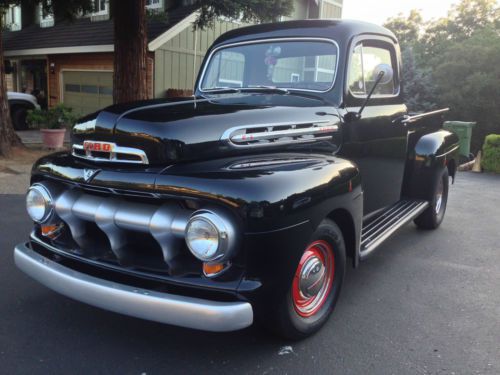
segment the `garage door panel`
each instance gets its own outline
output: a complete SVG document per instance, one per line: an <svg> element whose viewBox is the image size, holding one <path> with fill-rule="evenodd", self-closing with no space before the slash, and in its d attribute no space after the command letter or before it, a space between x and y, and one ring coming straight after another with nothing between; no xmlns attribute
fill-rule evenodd
<svg viewBox="0 0 500 375"><path fill-rule="evenodd" d="M79 71L65 71L63 74L63 88L64 92L63 99L64 104L72 108L75 114L84 115L91 113L113 104L113 99L112 95L113 89L113 72Z"/></svg>

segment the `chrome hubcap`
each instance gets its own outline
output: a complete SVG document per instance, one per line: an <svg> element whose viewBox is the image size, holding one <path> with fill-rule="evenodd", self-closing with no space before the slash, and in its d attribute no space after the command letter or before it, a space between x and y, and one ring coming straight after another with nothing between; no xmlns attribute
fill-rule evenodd
<svg viewBox="0 0 500 375"><path fill-rule="evenodd" d="M315 241L305 251L299 263L292 286L292 296L294 308L298 315L305 317L310 317L320 310L329 296L333 282L334 274L334 262L333 251L329 243L325 241Z"/></svg>
<svg viewBox="0 0 500 375"><path fill-rule="evenodd" d="M304 296L308 298L316 296L319 292L322 286L326 274L324 265L318 257L314 256L307 260L303 267L300 275L299 286L300 291Z"/></svg>

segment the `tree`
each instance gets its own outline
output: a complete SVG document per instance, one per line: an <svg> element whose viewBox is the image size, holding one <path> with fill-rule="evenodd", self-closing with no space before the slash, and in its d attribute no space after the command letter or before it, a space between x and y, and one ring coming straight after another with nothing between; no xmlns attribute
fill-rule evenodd
<svg viewBox="0 0 500 375"><path fill-rule="evenodd" d="M415 46L418 42L424 26L422 15L417 9L412 9L408 17L406 17L401 13L394 17L389 18L384 24L384 26L393 32L397 37L402 49Z"/></svg>
<svg viewBox="0 0 500 375"><path fill-rule="evenodd" d="M500 35L497 30L485 29L476 31L472 37L453 43L443 51L441 55L433 59L434 68L433 77L436 87L436 96L441 106L451 107L451 117L461 120L478 122L473 130L472 150L476 151L481 148L484 137L491 133L500 134L500 87L499 83L500 73Z"/></svg>
<svg viewBox="0 0 500 375"><path fill-rule="evenodd" d="M146 0L112 0L111 5L111 14L114 20L114 65L113 88L113 98L115 103L121 103L147 99L148 97L147 84L147 27L146 12L145 8L146 4Z"/></svg>
<svg viewBox="0 0 500 375"><path fill-rule="evenodd" d="M410 112L424 112L436 109L436 88L432 78L431 73L428 68L422 66L416 61L413 47L405 47L402 52L402 60L404 61L402 73L403 95L404 100Z"/></svg>
<svg viewBox="0 0 500 375"><path fill-rule="evenodd" d="M435 89L432 81L430 72L420 60L419 58L422 48L420 42L425 26L422 16L418 10L411 10L408 18L401 14L387 20L384 26L392 31L397 37L401 47L403 64L402 76L403 90L403 96L409 110L413 112L421 112L430 110L436 108L435 99Z"/></svg>
<svg viewBox="0 0 500 375"><path fill-rule="evenodd" d="M21 141L15 132L12 124L8 102L5 78L5 71L3 53L3 48L2 31L6 25L3 25L3 17L5 8L0 8L0 156L7 156L10 154L12 146L17 146L21 145Z"/></svg>

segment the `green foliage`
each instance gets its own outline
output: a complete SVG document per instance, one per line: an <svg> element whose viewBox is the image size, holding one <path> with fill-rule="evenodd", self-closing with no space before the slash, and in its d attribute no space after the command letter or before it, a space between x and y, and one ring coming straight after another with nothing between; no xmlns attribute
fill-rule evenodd
<svg viewBox="0 0 500 375"><path fill-rule="evenodd" d="M279 16L285 16L290 14L293 10L293 0L195 0L194 4L200 7L200 13L195 25L202 28L213 25L214 20L220 17L226 17L232 19L241 19L242 22L267 22L276 21Z"/></svg>
<svg viewBox="0 0 500 375"><path fill-rule="evenodd" d="M418 42L423 22L423 18L418 10L411 10L409 16L407 17L400 13L396 17L392 17L387 20L384 26L394 32L400 44L405 47L414 47L417 42Z"/></svg>
<svg viewBox="0 0 500 375"><path fill-rule="evenodd" d="M439 107L450 107L451 111L448 117L455 120L478 122L473 131L471 148L474 153L480 149L484 138L487 134L500 132L500 73L500 9L495 0L463 0L450 9L448 17L423 23L419 11L412 11L407 19L402 15L388 20L385 26L392 30L399 38L402 50L403 62L403 80L405 98L411 110L421 111Z"/></svg>
<svg viewBox="0 0 500 375"><path fill-rule="evenodd" d="M500 134L489 134L485 139L482 156L481 165L484 170L488 172L500 173Z"/></svg>
<svg viewBox="0 0 500 375"><path fill-rule="evenodd" d="M415 58L414 48L408 47L402 51L402 58L404 62L402 74L403 96L406 104L410 112L423 112L432 110L437 108L436 99L436 87L431 77L431 73L428 68L418 64Z"/></svg>
<svg viewBox="0 0 500 375"><path fill-rule="evenodd" d="M56 106L47 110L43 110L37 109L28 111L27 119L26 120L30 127L36 129L44 128L47 129L56 129L69 128L73 126L77 119L76 115L72 113L72 109L61 103Z"/></svg>

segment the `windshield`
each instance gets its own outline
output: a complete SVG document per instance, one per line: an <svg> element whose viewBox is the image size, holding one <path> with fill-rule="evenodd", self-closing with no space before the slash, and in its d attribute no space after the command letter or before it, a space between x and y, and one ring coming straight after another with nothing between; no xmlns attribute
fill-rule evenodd
<svg viewBox="0 0 500 375"><path fill-rule="evenodd" d="M312 40L288 41L257 42L250 44L242 44L219 49L211 56L202 78L201 87L202 91L233 88L241 89L262 87L317 91L327 91L333 86L335 77L338 57L338 48L333 42Z"/></svg>

